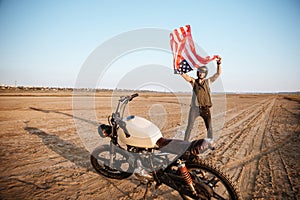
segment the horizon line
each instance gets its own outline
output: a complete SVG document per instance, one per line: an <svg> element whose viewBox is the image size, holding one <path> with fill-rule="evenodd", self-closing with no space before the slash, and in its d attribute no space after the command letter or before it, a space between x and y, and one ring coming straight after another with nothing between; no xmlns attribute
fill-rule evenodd
<svg viewBox="0 0 300 200"><path fill-rule="evenodd" d="M2 84L4 85L0 85L0 89L2 90L9 89L30 90L57 90L73 90L71 91L78 90L83 90L90 91L88 90L94 91L92 90L101 91L115 91L113 90L122 91L132 91L149 92L168 93L173 93L173 92L162 91L156 90L146 90L148 89L142 90L138 90L122 88L114 88L116 89L108 88L94 88L82 87L78 88L72 87L50 86L18 86L6 85ZM286 94L290 93L295 94L300 94L300 91L278 91L274 92L270 91L225 91L223 92L212 92L212 94L282 94L286 93ZM190 93L190 91L176 91L175 93Z"/></svg>

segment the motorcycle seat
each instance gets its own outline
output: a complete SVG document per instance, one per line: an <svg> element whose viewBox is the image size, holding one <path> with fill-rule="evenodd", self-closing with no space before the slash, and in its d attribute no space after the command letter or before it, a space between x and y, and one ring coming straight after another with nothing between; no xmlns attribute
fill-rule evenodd
<svg viewBox="0 0 300 200"><path fill-rule="evenodd" d="M161 137L156 143L157 146L159 151L175 154L181 154L183 153L190 147L191 143L192 142L176 139L170 139Z"/></svg>
<svg viewBox="0 0 300 200"><path fill-rule="evenodd" d="M156 143L156 146L157 144L159 150L165 152L179 155L183 155L184 154L189 155L193 154L194 156L198 156L203 153L209 149L213 149L213 147L211 143L210 143L205 139L201 139L195 140L191 142L182 140L174 139L169 139L161 137Z"/></svg>

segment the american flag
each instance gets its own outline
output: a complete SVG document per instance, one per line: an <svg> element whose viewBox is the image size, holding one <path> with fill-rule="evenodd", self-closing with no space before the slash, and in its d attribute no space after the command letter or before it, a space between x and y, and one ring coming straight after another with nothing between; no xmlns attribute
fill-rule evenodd
<svg viewBox="0 0 300 200"><path fill-rule="evenodd" d="M186 25L186 26L181 27L174 30L170 35L170 43L173 55L174 73L179 73L181 72L186 73L190 71L194 68L198 68L202 65L204 65L217 58L219 57L215 54L212 58L208 56L204 58L197 54L195 48L191 33L191 29L190 25Z"/></svg>

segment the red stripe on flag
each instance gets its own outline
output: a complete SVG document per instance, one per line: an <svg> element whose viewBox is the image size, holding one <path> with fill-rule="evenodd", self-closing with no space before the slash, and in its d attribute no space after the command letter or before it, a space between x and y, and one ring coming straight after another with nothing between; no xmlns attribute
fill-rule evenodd
<svg viewBox="0 0 300 200"><path fill-rule="evenodd" d="M204 58L197 54L194 43L192 37L190 24L185 26L181 27L174 30L170 35L170 43L173 55L173 59L174 69L179 69L179 65L181 61L185 59L186 60L192 64L191 68L192 67L197 68L202 64L206 64L215 59L219 56L215 55L211 58L208 56Z"/></svg>
<svg viewBox="0 0 300 200"><path fill-rule="evenodd" d="M184 39L186 37L186 33L184 29L184 27L180 27L181 35L182 33L183 37Z"/></svg>
<svg viewBox="0 0 300 200"><path fill-rule="evenodd" d="M176 31L176 28L174 32L178 42L182 41L181 40L180 36L177 30Z"/></svg>

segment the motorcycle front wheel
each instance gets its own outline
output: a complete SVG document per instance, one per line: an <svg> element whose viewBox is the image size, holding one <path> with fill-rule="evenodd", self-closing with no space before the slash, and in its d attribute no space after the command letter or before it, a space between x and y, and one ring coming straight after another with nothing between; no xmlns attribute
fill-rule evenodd
<svg viewBox="0 0 300 200"><path fill-rule="evenodd" d="M228 200L236 200L240 199L238 190L236 186L231 179L227 175L222 172L222 170L212 164L209 163L202 160L195 160L192 162L187 162L186 165L192 177L195 188L198 195L189 195L180 193L181 197L186 200L195 199L210 199L215 200L213 199Z"/></svg>
<svg viewBox="0 0 300 200"><path fill-rule="evenodd" d="M128 154L125 153L124 150L117 147L107 145L103 145L98 147L94 149L90 157L91 163L94 169L100 174L110 178L117 179L123 179L127 178L132 175L133 169L132 164L131 166L128 162Z"/></svg>

